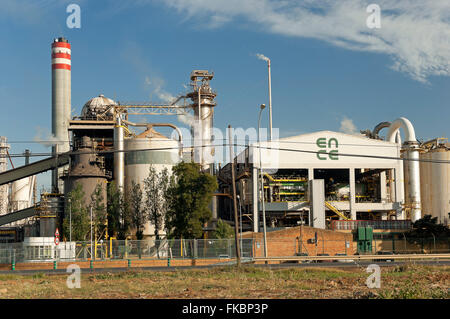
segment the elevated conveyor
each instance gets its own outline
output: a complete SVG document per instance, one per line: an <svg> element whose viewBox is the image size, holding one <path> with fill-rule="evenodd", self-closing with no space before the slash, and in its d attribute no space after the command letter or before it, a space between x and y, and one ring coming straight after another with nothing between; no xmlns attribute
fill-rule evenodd
<svg viewBox="0 0 450 319"><path fill-rule="evenodd" d="M39 206L33 206L28 208L10 213L0 216L0 226L14 222L20 220L39 214L39 210L36 208Z"/></svg>
<svg viewBox="0 0 450 319"><path fill-rule="evenodd" d="M42 160L26 165L0 173L0 185L4 185L17 180L44 172L50 170L64 166L68 164L70 160L70 156L66 153L62 154Z"/></svg>

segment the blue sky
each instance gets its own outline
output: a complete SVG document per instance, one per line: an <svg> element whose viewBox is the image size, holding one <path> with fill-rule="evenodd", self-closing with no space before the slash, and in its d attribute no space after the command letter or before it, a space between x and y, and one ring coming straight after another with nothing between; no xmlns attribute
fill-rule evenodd
<svg viewBox="0 0 450 319"><path fill-rule="evenodd" d="M450 40L450 4L446 1L432 1L419 5L409 1L378 1L381 8L381 29L370 29L365 25L369 1L343 0L338 2L323 0L310 1L230 0L163 0L105 1L3 0L0 4L0 100L3 115L0 119L0 135L6 136L11 143L11 153L20 153L27 147L33 152L47 152L51 149L37 143L15 143L19 141L30 141L51 131L51 81L50 46L54 37L66 36L72 44L72 106L77 116L87 100L101 93L108 97L122 101L160 101L164 94L175 96L184 92L192 69L206 69L216 72L211 86L218 92L214 126L224 129L228 125L245 128L257 126L258 104L268 103L266 63L256 58L256 53L262 53L272 60L273 125L280 129L281 136L324 130L340 131L342 120L351 120L357 130L371 128L383 121L391 121L403 115L414 124L417 137L424 140L450 135L449 120L450 80L449 76ZM68 29L66 8L69 3L78 3L81 9L81 29ZM169 121L176 123L176 118L160 117L150 119L158 122ZM16 165L22 164L23 159L16 159ZM263 123L267 127L268 111Z"/></svg>

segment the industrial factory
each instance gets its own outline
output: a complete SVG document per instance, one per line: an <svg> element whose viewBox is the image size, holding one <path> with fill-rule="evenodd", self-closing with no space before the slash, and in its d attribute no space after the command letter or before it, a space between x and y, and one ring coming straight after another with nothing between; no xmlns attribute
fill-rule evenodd
<svg viewBox="0 0 450 319"><path fill-rule="evenodd" d="M202 170L216 176L219 186L210 206L213 218L208 228L213 227L218 218L234 224L233 213L231 163L220 165L214 162L213 127L216 93L209 85L215 74L206 70L193 70L190 75L190 91L165 104L140 103L136 104L115 101L101 94L88 100L84 105L79 116L72 117L71 90L71 45L66 38L56 38L51 45L52 95L52 133L57 141L52 148L52 157L30 163L30 153L26 150L24 166L17 167L8 164L9 148L7 137L0 137L0 241L4 243L21 242L32 244L34 237L53 239L56 229L62 230L62 222L69 206L68 194L78 185L82 186L86 203L90 201L91 194L99 187L106 206L107 184L114 181L118 191L124 194L125 199L133 183L143 184L151 165L158 171L172 167L182 161L193 161L200 164ZM412 223L427 214L438 218L439 223L448 224L450 211L450 165L450 145L444 137L419 143L413 124L406 118L402 117L376 125L374 129L354 135L330 131L321 131L278 139L251 143L235 157L238 207L242 219L241 230L258 233L265 226L270 230L301 225L337 231L355 229L358 221L375 221L384 229L409 229ZM164 122L135 122L131 116L158 115L193 116L188 142L179 126ZM46 171L52 171L51 191L37 194L36 175ZM144 231L144 237L154 236L152 226L148 223ZM174 130L170 137L157 131L161 128ZM383 138L380 133L384 128L386 134Z"/></svg>

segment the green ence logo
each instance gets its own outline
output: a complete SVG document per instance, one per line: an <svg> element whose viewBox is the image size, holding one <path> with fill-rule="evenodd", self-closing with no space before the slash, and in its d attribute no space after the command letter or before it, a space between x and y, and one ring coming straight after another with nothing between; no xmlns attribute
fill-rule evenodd
<svg viewBox="0 0 450 319"><path fill-rule="evenodd" d="M335 138L330 138L327 144L327 139L325 138L318 138L316 141L317 146L323 149L320 149L316 155L319 160L327 160L328 157L331 160L338 160L338 140Z"/></svg>

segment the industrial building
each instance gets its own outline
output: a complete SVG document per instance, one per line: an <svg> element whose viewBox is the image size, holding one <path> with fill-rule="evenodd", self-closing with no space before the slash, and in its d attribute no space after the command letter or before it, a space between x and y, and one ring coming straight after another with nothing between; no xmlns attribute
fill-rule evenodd
<svg viewBox="0 0 450 319"><path fill-rule="evenodd" d="M189 92L178 96L174 101L164 104L141 103L137 104L115 101L101 94L88 100L78 116L71 117L71 45L66 38L56 38L51 45L52 93L52 132L57 141L52 149L52 157L31 163L27 156L24 166L7 169L8 146L6 138L0 137L0 240L8 242L25 240L31 247L34 237L52 238L70 209L69 193L80 183L87 203L91 202L91 194L99 187L106 206L107 184L113 181L126 200L133 182L142 185L151 164L158 171L172 167L181 161L195 161L206 171L217 176L219 187L211 204L214 220L207 228L213 227L218 217L233 223L231 163L217 170L214 162L213 127L216 92L209 86L214 74L206 70L194 70L190 75L191 87ZM240 211L243 217L243 229L259 233L264 223L272 230L301 224L323 229L352 229L357 221L377 221L380 227L406 229L416 220L428 213L439 218L439 222L448 224L450 211L449 176L450 145L442 138L419 144L412 124L404 117L391 122L384 122L358 136L339 132L323 131L250 144L236 158L236 181ZM162 115L186 116L193 112L190 128L192 139L189 148L179 127L167 122L133 122L131 116ZM36 197L36 174L52 170L52 190L42 194L39 203ZM162 127L169 128L174 132L169 138L157 130ZM154 230L149 222L145 227L144 236L151 237ZM380 139L379 131L386 128L386 139ZM400 131L404 133L405 141L401 142Z"/></svg>
<svg viewBox="0 0 450 319"><path fill-rule="evenodd" d="M265 214L266 224L271 229L305 224L316 228L355 229L358 225L357 221L387 221L375 224L385 229L409 228L412 223L426 214L438 217L439 223L448 224L450 210L448 189L450 181L448 162L449 156L449 144L440 139L422 143L417 142L412 124L406 118L400 118L392 123L384 122L376 126L373 132L369 130L357 135L344 134L340 132L322 131L269 141L251 144L235 158L240 210L244 219L244 228L256 232L262 229L262 215ZM230 194L231 164L227 164L219 171L218 178L222 192ZM220 203L220 218L231 219L232 207L229 199L223 198ZM385 141L377 135L382 128L389 128ZM405 129L406 141L402 145L398 130ZM437 163L431 159L442 162Z"/></svg>
<svg viewBox="0 0 450 319"><path fill-rule="evenodd" d="M102 95L89 99L84 105L79 116L72 117L71 92L71 62L72 46L66 38L55 38L51 45L52 95L52 132L56 142L52 148L53 157L29 164L29 156L23 166L7 170L7 163L9 146L5 136L0 141L1 160L0 165L0 226L8 227L8 235L13 228L18 232L4 241L15 241L19 238L38 236L43 237L53 237L57 228L61 229L63 219L70 209L70 199L68 195L77 185L81 185L84 195L84 203L89 204L94 191L99 187L104 206L106 206L107 184L115 180L118 191L124 194L126 200L133 182L142 185L151 165L160 171L166 168L171 172L171 167L182 160L196 160L204 170L212 172L214 148L210 146L212 138L213 118L216 94L211 88L209 83L215 75L207 70L195 70L190 74L191 89L187 94L182 94L169 104L154 104L146 103L134 104L117 102ZM161 115L192 116L193 120L191 127L193 147L185 148L181 130L175 125L163 122L151 122L138 123L132 122L130 116ZM52 184L50 192L42 193L39 204L35 198L36 174L52 170ZM161 127L172 128L175 138L168 138L156 130ZM148 222L144 231L144 236L153 236L153 230Z"/></svg>

